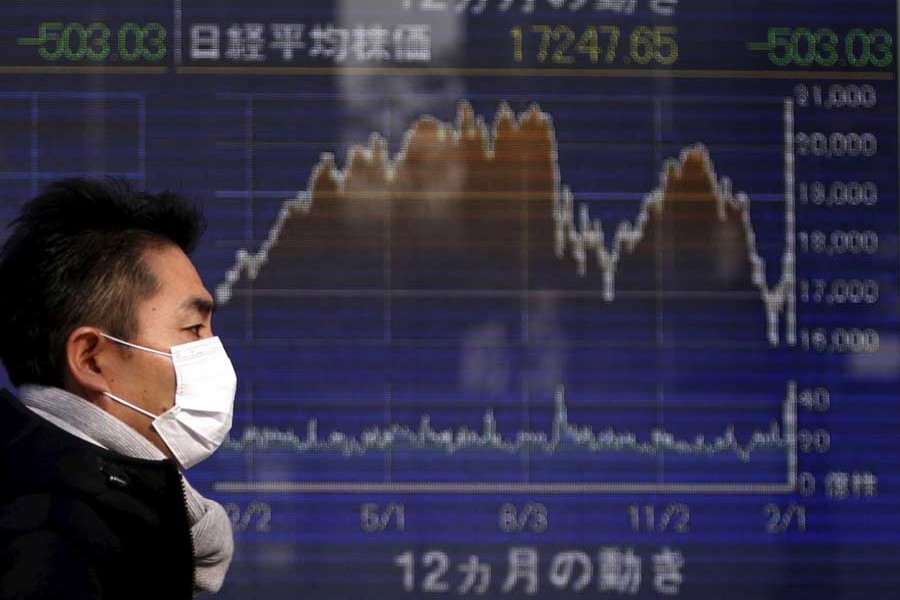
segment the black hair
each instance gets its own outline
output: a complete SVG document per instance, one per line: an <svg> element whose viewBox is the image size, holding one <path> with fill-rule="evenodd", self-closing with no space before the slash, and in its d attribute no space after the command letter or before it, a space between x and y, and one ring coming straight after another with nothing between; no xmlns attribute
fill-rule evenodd
<svg viewBox="0 0 900 600"><path fill-rule="evenodd" d="M189 255L205 228L205 222L198 208L170 191L156 195L135 191L126 181L110 178L103 179L73 178L53 182L39 195L26 203L10 226L13 232L0 250L0 357L14 386L29 383L62 387L67 339L73 330L84 325L100 327L117 337L129 340L136 332L135 310L139 302L152 296L160 285L142 258L146 248L174 244Z"/></svg>

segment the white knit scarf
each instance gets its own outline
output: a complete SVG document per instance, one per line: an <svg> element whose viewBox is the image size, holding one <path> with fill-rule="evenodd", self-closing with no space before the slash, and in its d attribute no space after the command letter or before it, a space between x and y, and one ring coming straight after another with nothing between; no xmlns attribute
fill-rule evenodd
<svg viewBox="0 0 900 600"><path fill-rule="evenodd" d="M33 412L69 433L101 447L134 458L160 460L165 458L162 452L138 432L105 411L78 396L58 388L33 385L24 385L19 388L19 397L23 404ZM220 589L233 554L233 537L230 519L221 504L204 497L192 487L182 475L194 551L194 593L215 592Z"/></svg>

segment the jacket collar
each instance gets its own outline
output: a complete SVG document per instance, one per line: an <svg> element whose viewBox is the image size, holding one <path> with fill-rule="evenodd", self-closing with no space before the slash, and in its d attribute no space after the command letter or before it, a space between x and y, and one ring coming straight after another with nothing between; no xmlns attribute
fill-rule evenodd
<svg viewBox="0 0 900 600"><path fill-rule="evenodd" d="M179 472L173 460L150 460L130 457L102 448L66 432L32 412L7 390L0 390L0 479L4 487L0 490L39 491L66 489L89 495L96 495L108 490L111 483L115 486L117 474L140 472L150 482L156 481L160 487L167 478L167 471Z"/></svg>

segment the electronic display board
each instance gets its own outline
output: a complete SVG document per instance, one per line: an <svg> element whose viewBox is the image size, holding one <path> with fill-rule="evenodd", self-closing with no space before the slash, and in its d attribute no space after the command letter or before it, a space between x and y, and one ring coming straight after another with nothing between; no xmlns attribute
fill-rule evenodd
<svg viewBox="0 0 900 600"><path fill-rule="evenodd" d="M20 204L54 179L84 174L121 176L148 190L174 189L202 203L210 226L193 259L218 304L214 327L235 363L239 380L233 431L216 455L187 473L196 488L227 507L237 547L221 598L693 598L891 598L900 585L900 397L896 3L889 0L431 0L325 1L151 0L140 2L4 2L0 62L0 222L9 223Z"/></svg>

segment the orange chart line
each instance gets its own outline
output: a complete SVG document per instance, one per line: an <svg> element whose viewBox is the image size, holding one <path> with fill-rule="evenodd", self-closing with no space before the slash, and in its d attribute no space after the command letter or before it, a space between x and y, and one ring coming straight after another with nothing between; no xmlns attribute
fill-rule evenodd
<svg viewBox="0 0 900 600"><path fill-rule="evenodd" d="M516 117L506 103L500 105L492 127L476 115L468 103L461 102L455 126L422 116L407 132L402 150L390 159L383 138L373 133L368 147L356 146L349 152L345 169L335 169L333 154L325 153L311 174L307 189L298 191L296 197L285 199L274 223L258 251L242 248L236 252L234 263L215 290L219 305L228 304L240 282L256 282L286 230L293 230L293 252L316 257L319 244L296 230L301 219L308 215L314 229L330 228L332 239L351 239L357 234L334 225L345 222L340 215L357 212L360 197L373 208L368 214L393 215L394 192L413 210L424 200L438 202L450 211L474 210L486 190L499 198L528 198L535 214L543 215L542 234L515 240L510 244L535 243L528 256L554 255L556 259L573 258L578 277L585 278L591 265L599 269L605 301L613 302L621 259L640 262L642 254L637 248L663 215L681 220L680 230L693 229L695 220L689 213L704 213L704 220L744 241L748 262L744 267L750 285L758 290L766 308L767 337L771 345L779 344L779 318L785 316L787 344L795 344L793 307L795 290L793 236L789 232L778 283L770 287L766 277L766 262L756 250L756 237L749 214L749 198L744 192L732 192L730 179L717 177L706 148L698 144L684 149L679 158L666 160L658 187L645 196L634 222L622 222L612 230L590 217L586 205L576 200L569 187L561 184L552 119L535 105ZM470 190L442 185L433 175L433 165L445 166L465 163ZM785 99L783 110L786 177L791 175L787 165L792 165L793 102ZM497 232L506 232L505 225L489 214L486 218L495 220L490 233L482 232L483 242L496 242ZM417 231L428 228L426 213L412 212L423 225L406 230L407 241L416 239ZM467 251L459 245L450 253L450 241L440 252L445 260L451 253L460 258ZM356 258L331 256L332 264L351 264ZM786 223L793 225L793 203L786 203ZM704 231L695 239L714 239L713 233ZM711 249L705 256L718 256L718 249ZM525 192L507 196L508 189ZM430 190L422 184L430 178Z"/></svg>

